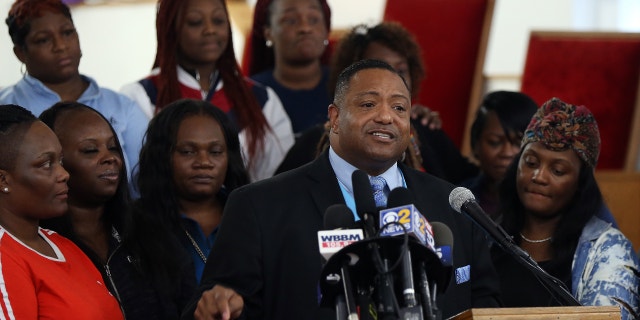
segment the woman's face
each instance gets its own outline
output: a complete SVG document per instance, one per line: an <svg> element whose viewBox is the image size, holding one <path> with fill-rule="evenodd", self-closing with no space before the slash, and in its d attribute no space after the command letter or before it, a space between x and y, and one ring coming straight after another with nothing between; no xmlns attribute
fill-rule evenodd
<svg viewBox="0 0 640 320"><path fill-rule="evenodd" d="M508 167L520 150L520 142L522 137L513 132L509 132L507 136L504 130L495 111L489 111L487 114L485 124L481 131L474 149L474 154L479 162L481 170L490 181L497 183L502 180Z"/></svg>
<svg viewBox="0 0 640 320"><path fill-rule="evenodd" d="M59 216L67 212L67 196L68 192L67 183L69 175L62 165L62 148L55 135L44 123L36 120L26 132L16 156L14 169L7 171L3 171L3 183L9 190L6 200L8 211L21 218L35 221L41 219Z"/></svg>
<svg viewBox="0 0 640 320"><path fill-rule="evenodd" d="M318 0L275 0L271 6L271 15L269 19L269 26L265 26L265 38L272 41L276 60L286 61L293 64L304 64L318 60L322 55L326 47L324 43L328 36L328 31L326 28L322 8Z"/></svg>
<svg viewBox="0 0 640 320"><path fill-rule="evenodd" d="M171 156L172 161L173 179L179 198L194 201L210 199L216 195L224 183L228 164L227 144L221 127L217 121L208 115L193 115L185 118L180 125L177 134L176 143Z"/></svg>
<svg viewBox="0 0 640 320"><path fill-rule="evenodd" d="M178 40L181 64L182 63L191 68L204 64L214 64L218 61L228 44L230 36L229 25L229 21L221 0L188 0L185 5L181 17L178 22Z"/></svg>
<svg viewBox="0 0 640 320"><path fill-rule="evenodd" d="M571 201L578 189L578 181L581 168L581 161L573 150L557 151L548 150L541 142L534 142L526 145L518 164L516 182L518 195L525 209L528 213L538 217L545 218L556 217Z"/></svg>
<svg viewBox="0 0 640 320"><path fill-rule="evenodd" d="M79 202L90 202L96 204L102 204L115 195L123 173L122 167L123 162L121 153L116 143L116 139L108 123L94 111L83 109L76 109L61 114L55 123L55 131L61 143L64 156L64 167L70 173L69 186L69 199L70 203Z"/></svg>
<svg viewBox="0 0 640 320"><path fill-rule="evenodd" d="M406 57L393 50L379 42L374 41L369 44L363 54L363 59L373 59L382 61L387 63L390 65L403 77L409 88L411 88L411 77L408 62Z"/></svg>
<svg viewBox="0 0 640 320"><path fill-rule="evenodd" d="M29 33L27 34L24 47L14 46L14 51L20 61L24 63L29 74L47 84L56 84L66 81L75 76L79 75L78 68L80 61L81 53L78 35L72 21L62 14L47 12L42 16L31 20L31 27Z"/></svg>

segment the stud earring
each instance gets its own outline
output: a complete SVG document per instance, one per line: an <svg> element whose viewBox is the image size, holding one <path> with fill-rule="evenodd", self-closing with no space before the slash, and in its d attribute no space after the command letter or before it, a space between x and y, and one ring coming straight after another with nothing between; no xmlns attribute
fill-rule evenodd
<svg viewBox="0 0 640 320"><path fill-rule="evenodd" d="M267 48L268 47L271 48L273 46L273 42L270 40L266 40L265 44Z"/></svg>
<svg viewBox="0 0 640 320"><path fill-rule="evenodd" d="M8 187L4 187L2 190L3 193L9 193L9 188Z"/></svg>
<svg viewBox="0 0 640 320"><path fill-rule="evenodd" d="M326 38L323 42L324 46L328 46L329 42L328 38L327 40Z"/></svg>

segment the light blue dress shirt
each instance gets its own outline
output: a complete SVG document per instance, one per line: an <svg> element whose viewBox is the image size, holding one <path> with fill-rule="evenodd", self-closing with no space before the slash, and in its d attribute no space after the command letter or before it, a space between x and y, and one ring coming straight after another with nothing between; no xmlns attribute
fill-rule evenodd
<svg viewBox="0 0 640 320"><path fill-rule="evenodd" d="M354 171L359 170L357 168L343 159L330 147L329 152L329 160L338 180L341 189L347 206L352 210L356 221L360 220L357 214L353 192L352 175ZM389 169L379 176L385 178L390 191L398 187L406 187L403 175L395 162Z"/></svg>

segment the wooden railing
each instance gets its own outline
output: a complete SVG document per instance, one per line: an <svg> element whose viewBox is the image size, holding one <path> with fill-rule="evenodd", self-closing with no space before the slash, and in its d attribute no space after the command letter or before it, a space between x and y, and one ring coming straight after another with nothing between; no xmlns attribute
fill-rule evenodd
<svg viewBox="0 0 640 320"><path fill-rule="evenodd" d="M613 214L620 229L633 244L636 251L640 248L640 172L606 171L596 171L596 178L606 203Z"/></svg>

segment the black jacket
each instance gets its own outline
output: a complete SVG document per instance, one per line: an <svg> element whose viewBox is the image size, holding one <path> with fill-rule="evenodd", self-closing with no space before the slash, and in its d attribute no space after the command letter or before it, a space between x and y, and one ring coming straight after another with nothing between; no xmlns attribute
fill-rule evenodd
<svg viewBox="0 0 640 320"><path fill-rule="evenodd" d="M318 281L322 266L322 260L318 251L317 232L323 228L323 214L330 205L345 202L326 152L312 163L236 190L229 197L217 238L204 271L200 288L184 314L182 319L191 319L201 292L220 284L232 288L243 296L245 305L243 316L249 319L298 319L333 318L335 311L318 309ZM498 307L498 279L489 257L489 248L483 235L471 222L449 207L448 196L454 186L430 175L401 166L408 188L417 200L416 205L429 221L439 221L446 224L452 231L454 240L453 257L454 270L463 271L469 265L470 281L456 283L455 272L446 291L436 299L444 317L449 317L472 307Z"/></svg>

